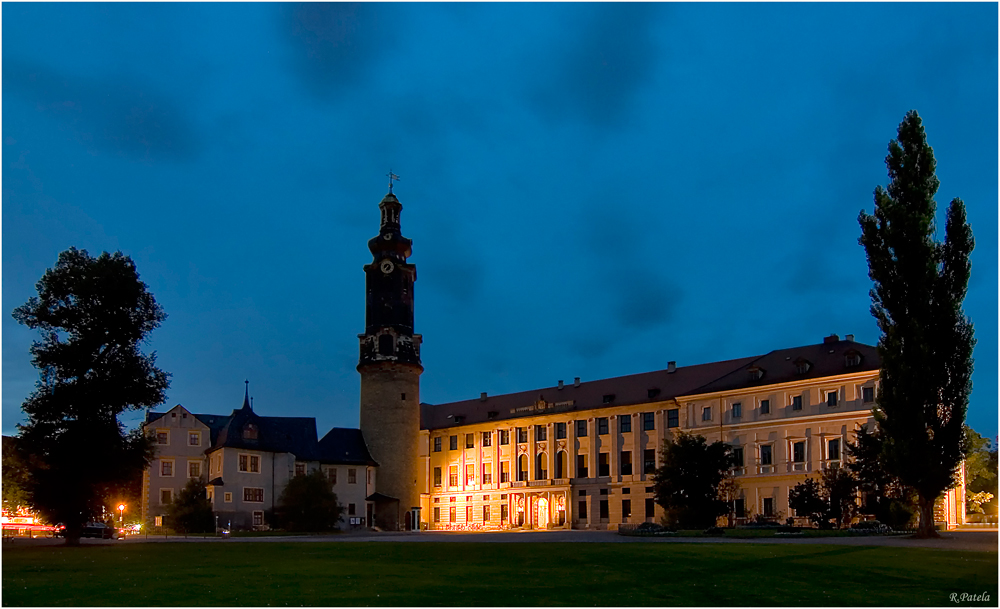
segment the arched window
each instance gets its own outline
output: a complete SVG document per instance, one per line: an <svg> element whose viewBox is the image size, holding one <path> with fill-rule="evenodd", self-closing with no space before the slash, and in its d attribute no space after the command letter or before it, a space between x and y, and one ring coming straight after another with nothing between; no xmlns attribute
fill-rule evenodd
<svg viewBox="0 0 1000 609"><path fill-rule="evenodd" d="M567 478L567 453L564 451L559 451L556 456L555 465L555 473L554 477L558 479Z"/></svg>
<svg viewBox="0 0 1000 609"><path fill-rule="evenodd" d="M539 453L536 458L536 479L541 480L547 479L548 475L547 464L547 455L544 453Z"/></svg>
<svg viewBox="0 0 1000 609"><path fill-rule="evenodd" d="M528 475L528 460L527 455L521 455L518 459L518 468L517 481L527 481Z"/></svg>

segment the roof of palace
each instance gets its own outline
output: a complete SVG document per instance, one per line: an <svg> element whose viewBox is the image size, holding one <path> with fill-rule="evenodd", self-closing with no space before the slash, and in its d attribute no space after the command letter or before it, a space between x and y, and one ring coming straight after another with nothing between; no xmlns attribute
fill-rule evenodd
<svg viewBox="0 0 1000 609"><path fill-rule="evenodd" d="M243 406L228 415L202 414L190 413L210 429L210 444L205 453L224 448L237 448L270 452L294 454L297 460L344 464L376 464L369 453L360 429L333 428L319 441L317 437L315 417L283 417L261 416L254 412L249 401L249 396L245 395ZM148 412L146 420L147 424L154 422L167 414ZM249 428L253 429L251 433L243 433Z"/></svg>
<svg viewBox="0 0 1000 609"><path fill-rule="evenodd" d="M834 335L819 344L773 351L763 355L655 371L618 377L545 388L436 405L421 404L421 428L429 430L530 416L607 408L658 402L679 397L734 390L878 369L879 357L875 347L848 340L840 340ZM848 365L848 355L860 356L860 363Z"/></svg>

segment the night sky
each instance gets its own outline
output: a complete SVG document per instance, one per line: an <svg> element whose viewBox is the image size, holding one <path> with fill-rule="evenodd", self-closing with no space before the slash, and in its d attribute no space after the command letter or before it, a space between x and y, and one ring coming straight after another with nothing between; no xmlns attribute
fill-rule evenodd
<svg viewBox="0 0 1000 609"><path fill-rule="evenodd" d="M873 189L888 182L883 157L907 110L919 111L938 162L940 220L950 198L963 197L977 244L966 307L978 341L969 424L988 437L997 435L998 13L997 4L307 4L2 4L2 428L9 435L23 419L20 406L37 379L27 351L36 334L15 322L9 313L34 294L34 284L68 247L126 252L169 317L146 346L173 377L167 404L221 415L241 406L246 378L260 415L315 416L319 430L359 424L358 334L364 331L364 273L390 169L402 177L394 189L403 206L403 235L414 240L416 331L424 335L421 401L439 403L554 385L559 379L584 381L745 356L813 343L834 332L874 345L879 333L869 310L867 267L856 216L873 207Z"/></svg>

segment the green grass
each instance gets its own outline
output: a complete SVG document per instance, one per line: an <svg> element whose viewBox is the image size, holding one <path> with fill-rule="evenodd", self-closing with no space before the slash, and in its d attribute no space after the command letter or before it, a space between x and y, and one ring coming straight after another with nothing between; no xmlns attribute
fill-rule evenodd
<svg viewBox="0 0 1000 609"><path fill-rule="evenodd" d="M998 554L930 549L788 544L582 543L434 543L350 542L346 543L222 542L204 543L161 543L66 547L9 547L2 550L2 589L4 606L260 606L283 605L507 606L542 605L580 606L873 605L950 605L949 593L988 593L996 606Z"/></svg>

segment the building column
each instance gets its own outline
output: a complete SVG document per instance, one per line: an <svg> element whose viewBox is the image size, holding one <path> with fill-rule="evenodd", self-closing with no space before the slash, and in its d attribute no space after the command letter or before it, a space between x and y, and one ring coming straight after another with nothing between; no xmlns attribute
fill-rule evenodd
<svg viewBox="0 0 1000 609"><path fill-rule="evenodd" d="M643 443L642 441L647 432L643 430L644 422L643 414L641 413L632 416L633 442L632 454L633 472L633 480L645 480L644 468Z"/></svg>
<svg viewBox="0 0 1000 609"><path fill-rule="evenodd" d="M572 421L567 423L568 427L567 432L567 477L571 479L576 478L576 467L577 453L579 449L577 445L576 422Z"/></svg>
<svg viewBox="0 0 1000 609"><path fill-rule="evenodd" d="M621 482L620 469L620 453L618 416L616 415L609 417L609 429L611 441L610 458L610 468L611 482Z"/></svg>
<svg viewBox="0 0 1000 609"><path fill-rule="evenodd" d="M600 451L599 440L599 436L597 432L597 419L596 417L588 421L590 437L589 462L589 477L594 478L598 477L598 455Z"/></svg>

